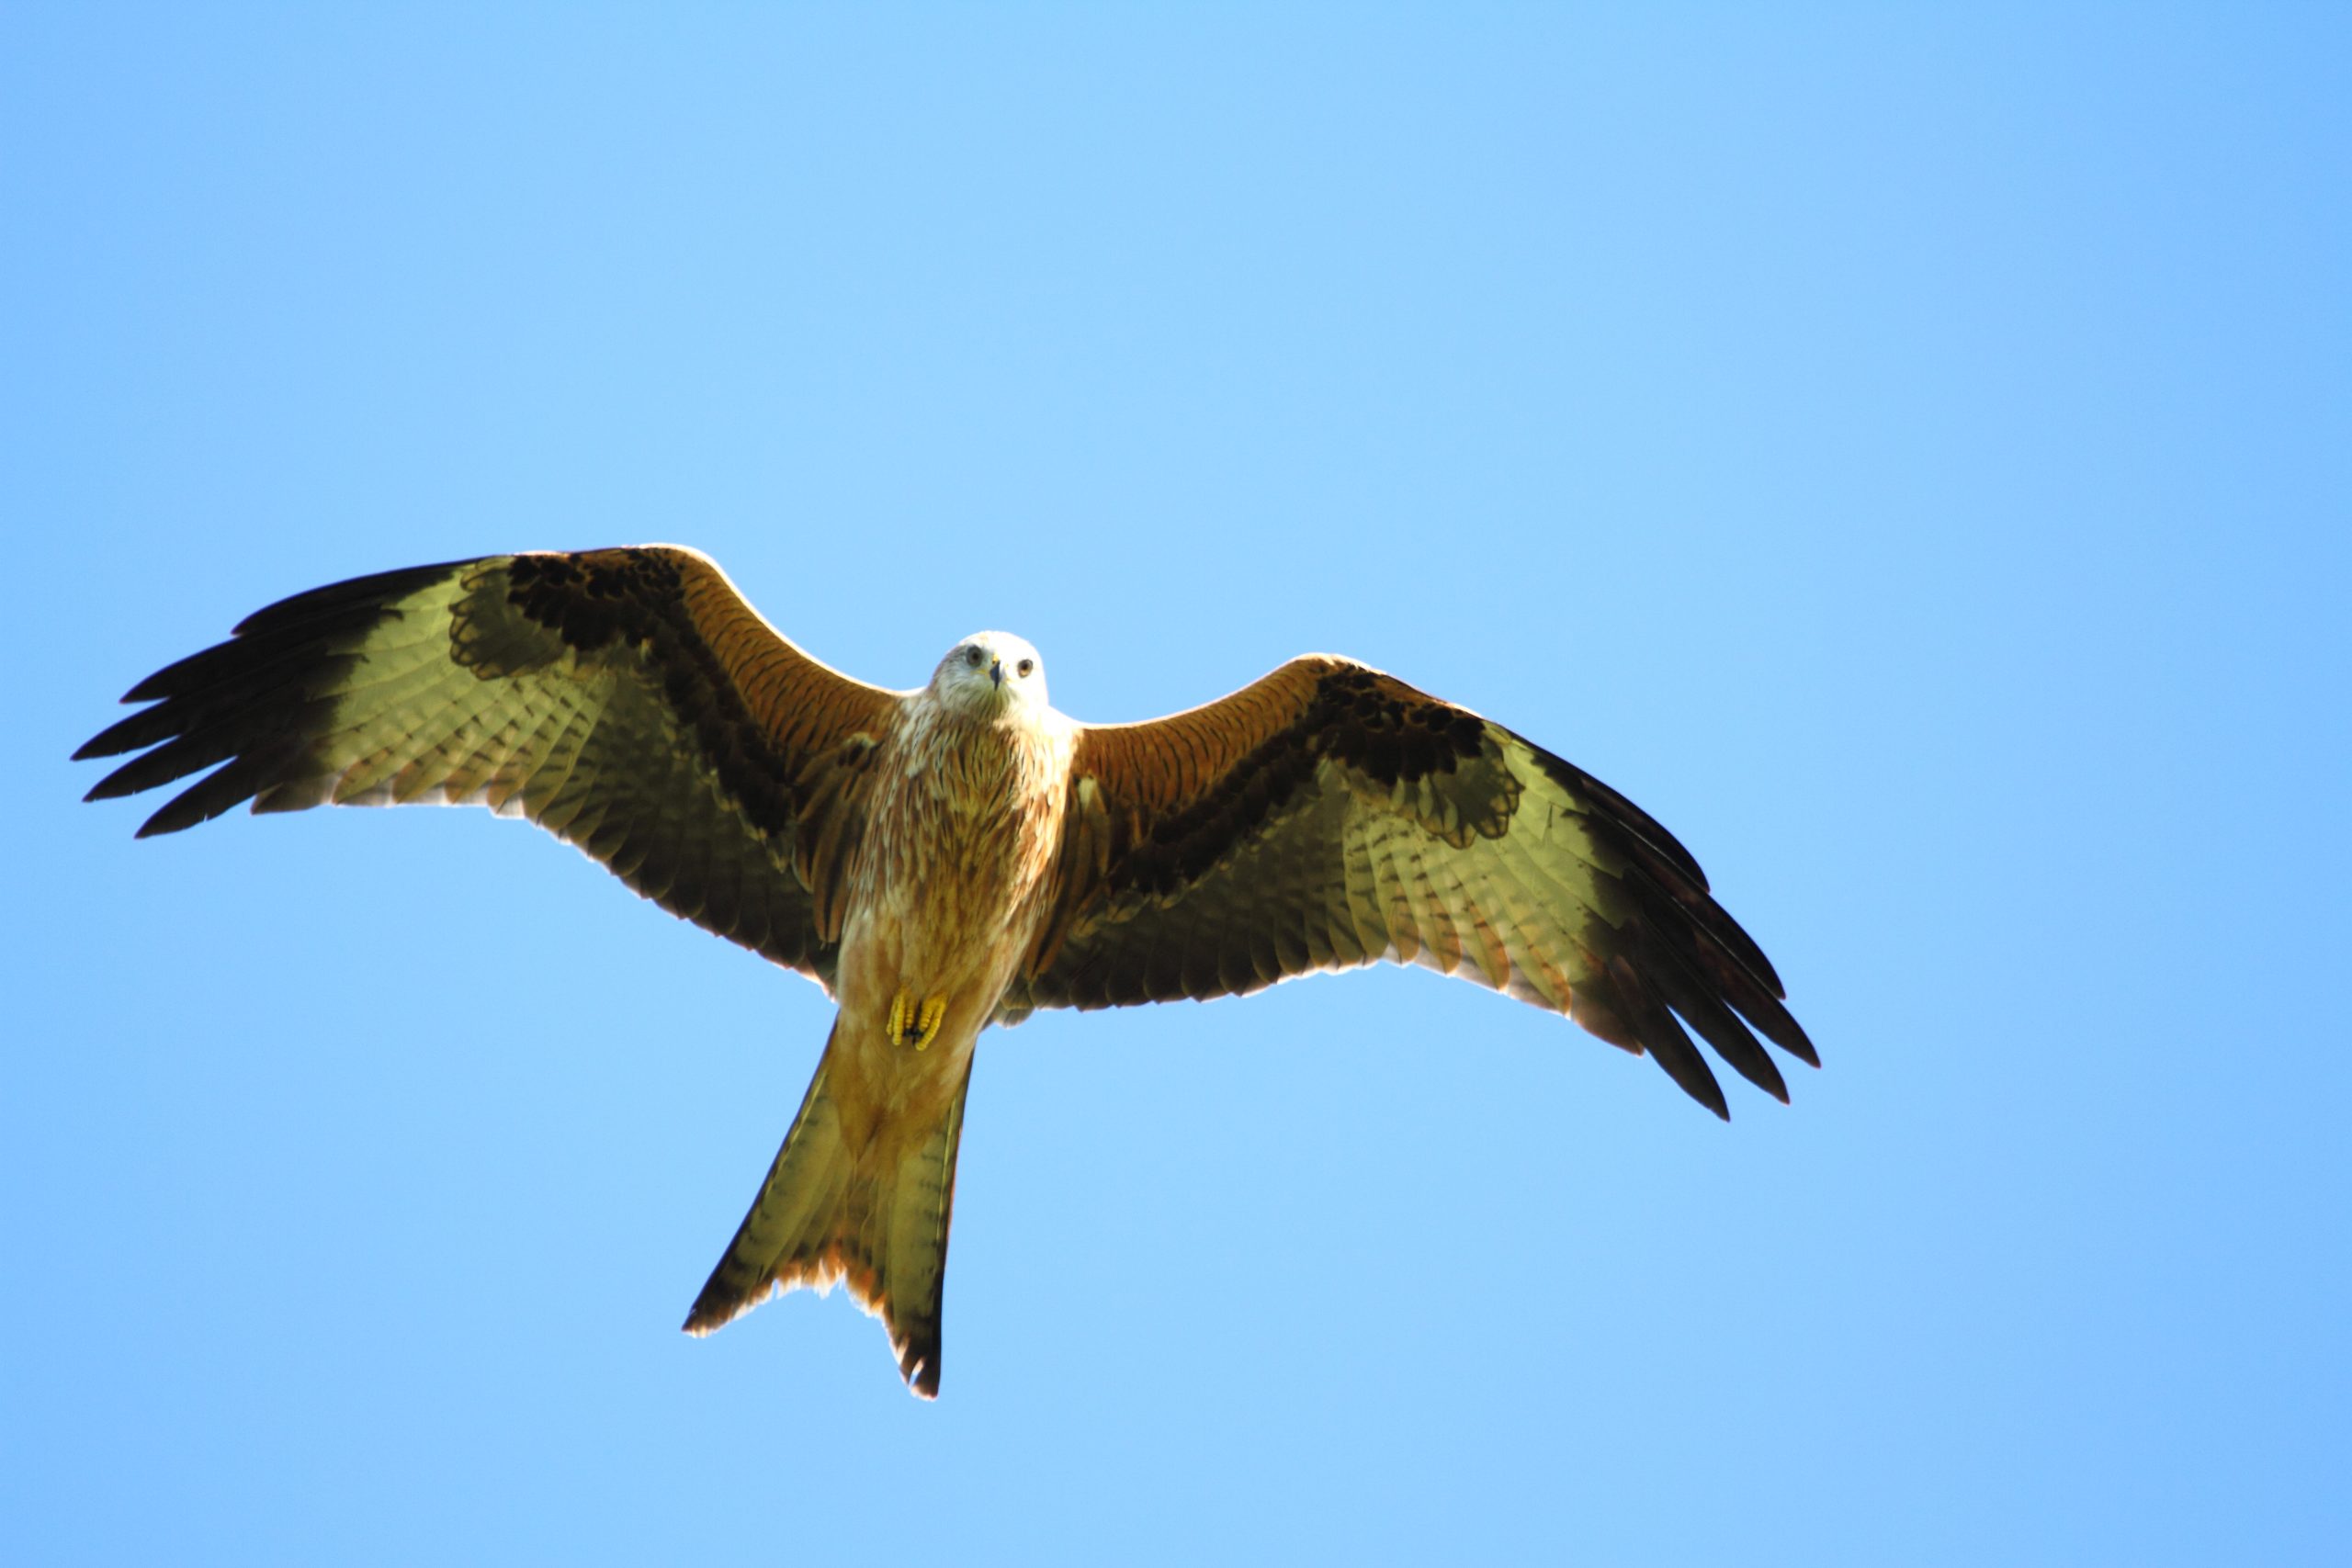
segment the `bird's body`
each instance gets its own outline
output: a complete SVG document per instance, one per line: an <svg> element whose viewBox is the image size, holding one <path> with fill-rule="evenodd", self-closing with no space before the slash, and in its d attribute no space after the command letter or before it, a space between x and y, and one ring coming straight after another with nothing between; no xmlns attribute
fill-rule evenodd
<svg viewBox="0 0 2352 1568"><path fill-rule="evenodd" d="M909 696L875 748L867 831L849 876L834 986L840 1012L795 1134L688 1320L689 1329L708 1333L756 1303L775 1283L825 1285L845 1278L861 1301L898 1303L907 1322L890 1324L904 1371L919 1389L935 1393L937 1322L962 1108L976 1047L1042 923L1067 790L1073 728L1039 701L1035 723L1001 700L996 634L980 634L952 653L931 685ZM966 650L986 651L999 682L981 690ZM795 1205L795 1199L839 1185L839 1205Z"/></svg>
<svg viewBox="0 0 2352 1568"><path fill-rule="evenodd" d="M1039 920L1061 829L1074 737L1069 722L1040 703L1037 716L967 712L943 699L934 685L913 694L899 711L880 748L865 852L854 870L843 938L841 987L844 1008L862 1002L861 987L877 986L885 1007L899 987L949 997L949 1028L966 1022L975 1033L993 1010Z"/></svg>
<svg viewBox="0 0 2352 1568"><path fill-rule="evenodd" d="M1719 1115L1725 1102L1677 1015L1744 1076L1784 1100L1780 1073L1750 1031L1814 1061L1763 953L1714 902L1688 852L1623 797L1508 730L1351 660L1307 655L1220 701L1146 725L1084 727L1052 710L1035 649L1002 632L959 641L922 688L898 694L857 682L811 660L762 622L707 558L673 547L504 557L392 572L300 594L247 619L233 639L159 671L125 700L155 703L93 739L78 756L145 750L91 791L99 799L209 773L153 816L141 833L181 829L252 798L256 810L434 799L524 815L578 844L651 899L825 985L840 1007L823 1057L765 1183L687 1318L690 1330L713 1330L777 1289L842 1280L885 1322L910 1385L937 1392L942 1288L963 1107L979 1033L1036 1010L1242 994L1292 975L1389 959L1459 974L1557 1012L1660 1065Z"/></svg>

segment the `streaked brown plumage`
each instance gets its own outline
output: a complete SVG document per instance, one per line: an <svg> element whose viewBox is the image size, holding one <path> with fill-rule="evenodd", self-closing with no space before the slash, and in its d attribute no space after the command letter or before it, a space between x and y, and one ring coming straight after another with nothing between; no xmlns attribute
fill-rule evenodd
<svg viewBox="0 0 2352 1568"><path fill-rule="evenodd" d="M922 690L896 694L840 675L775 633L706 557L673 547L498 557L386 573L299 594L247 618L229 641L158 671L124 700L150 704L89 741L78 758L139 752L89 792L97 800L199 777L148 819L141 835L183 829L250 799L256 812L332 804L478 803L548 827L671 911L819 980L840 1003L829 1045L766 1181L686 1321L695 1333L717 1328L776 1289L841 1280L886 1324L908 1382L926 1396L938 1389L941 1298L962 1111L978 1033L1036 1010L1244 994L1294 975L1388 959L1461 975L1557 1012L1659 1065L1718 1116L1728 1109L1685 1023L1746 1078L1785 1100L1783 1079L1758 1036L1815 1063L1764 954L1716 903L1689 852L1623 796L1499 726L1350 660L1309 655L1215 703L1144 725L1080 726L1049 707L1035 650L1001 633L959 642Z"/></svg>

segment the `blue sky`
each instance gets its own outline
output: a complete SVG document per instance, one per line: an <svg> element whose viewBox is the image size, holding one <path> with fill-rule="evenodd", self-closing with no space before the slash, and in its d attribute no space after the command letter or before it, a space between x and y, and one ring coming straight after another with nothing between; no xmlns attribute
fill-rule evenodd
<svg viewBox="0 0 2352 1568"><path fill-rule="evenodd" d="M2352 1065L2327 1000L2347 941L2346 568L2352 568L2352 28L2327 7L1708 8L704 10L11 7L0 20L0 428L14 583L8 817L17 825L0 1154L0 1555L16 1562L663 1561L867 1550L978 1561L2322 1562L2352 1533L2352 1191L2340 1127ZM1784 1110L1735 1082L1726 1128L1638 1062L1538 1011L1419 972L1317 979L1245 1001L1038 1020L983 1042L963 1154L939 1404L905 1396L876 1327L838 1297L775 1302L707 1342L675 1329L774 1154L829 1021L817 988L666 918L551 839L478 812L311 812L134 844L136 809L77 805L97 771L65 761L131 682L282 593L370 570L496 551L654 540L698 545L804 647L868 680L912 685L961 633L1004 626L1044 649L1063 710L1103 721L1190 706L1308 649L1352 653L1507 722L1619 786L1674 829L1778 964L1825 1059Z"/></svg>

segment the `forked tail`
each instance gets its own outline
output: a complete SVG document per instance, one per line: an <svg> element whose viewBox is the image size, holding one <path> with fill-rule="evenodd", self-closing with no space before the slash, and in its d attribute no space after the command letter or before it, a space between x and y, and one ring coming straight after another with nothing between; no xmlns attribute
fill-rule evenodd
<svg viewBox="0 0 2352 1568"><path fill-rule="evenodd" d="M858 1304L882 1320L909 1384L921 1397L936 1397L939 1383L942 1301L957 1145L970 1069L969 1061L943 1111L928 1127L888 1128L856 1151L849 1146L829 1089L835 1040L828 1047L768 1176L731 1243L697 1297L684 1327L697 1336L711 1333L776 1292L845 1281Z"/></svg>

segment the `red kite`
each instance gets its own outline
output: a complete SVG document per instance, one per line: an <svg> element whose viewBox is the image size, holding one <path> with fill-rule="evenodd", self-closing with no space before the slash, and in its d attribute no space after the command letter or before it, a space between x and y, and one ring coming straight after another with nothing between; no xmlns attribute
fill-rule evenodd
<svg viewBox="0 0 2352 1568"><path fill-rule="evenodd" d="M885 1325L912 1390L937 1393L943 1283L962 1111L978 1033L1035 1011L1246 994L1295 975L1393 960L1465 977L1566 1016L1611 1043L1651 1055L1692 1098L1726 1117L1724 1097L1683 1024L1746 1078L1785 1101L1783 1079L1756 1034L1817 1066L1764 953L1713 900L1698 864L1671 835L1612 789L1498 725L1344 658L1303 656L1218 702L1145 724L1082 726L1048 706L1042 660L1020 637L982 632L954 647L922 690L892 693L831 671L774 631L707 557L674 546L496 557L373 575L287 598L129 692L144 707L87 742L77 758L137 753L89 793L120 797L204 773L146 821L141 835L182 830L250 799L256 813L333 804L479 803L552 829L672 912L817 980L840 1004L826 1051L764 1184L684 1324L711 1332L777 1290L842 1281Z"/></svg>

